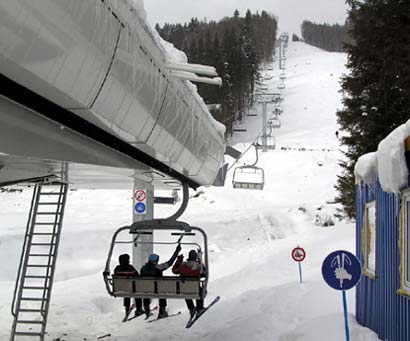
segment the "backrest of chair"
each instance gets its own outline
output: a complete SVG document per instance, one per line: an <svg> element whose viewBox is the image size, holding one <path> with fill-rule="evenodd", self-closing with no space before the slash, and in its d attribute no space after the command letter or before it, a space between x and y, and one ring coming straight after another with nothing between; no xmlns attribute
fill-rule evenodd
<svg viewBox="0 0 410 341"><path fill-rule="evenodd" d="M113 276L113 287L114 295L118 297L129 297L152 298L172 298L195 299L201 298L203 284L205 283L198 278L184 278L171 276L167 277L152 278L150 277L127 277Z"/></svg>

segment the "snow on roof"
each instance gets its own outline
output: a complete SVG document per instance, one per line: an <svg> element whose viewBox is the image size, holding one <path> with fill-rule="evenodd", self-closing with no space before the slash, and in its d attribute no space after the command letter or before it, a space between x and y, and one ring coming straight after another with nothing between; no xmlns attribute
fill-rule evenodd
<svg viewBox="0 0 410 341"><path fill-rule="evenodd" d="M143 0L127 0L127 3L136 10L136 13L140 19L144 22L144 25L148 31L154 39L158 47L162 50L164 54L166 59L165 63L188 63L188 59L185 53L175 48L173 44L162 39L159 34L156 30L152 28L148 22ZM203 99L199 94L196 86L189 81L183 80L180 81L185 83L189 92L193 95L197 102L202 108L220 135L224 136L225 130L226 129L224 125L213 118L206 105Z"/></svg>
<svg viewBox="0 0 410 341"><path fill-rule="evenodd" d="M400 126L392 132L383 140L379 143L377 152L366 154L359 158L355 166L355 174L358 179L367 183L372 182L377 174L382 188L385 192L399 193L401 189L407 185L409 172L407 166L405 158L405 149L404 142L410 135L410 120Z"/></svg>

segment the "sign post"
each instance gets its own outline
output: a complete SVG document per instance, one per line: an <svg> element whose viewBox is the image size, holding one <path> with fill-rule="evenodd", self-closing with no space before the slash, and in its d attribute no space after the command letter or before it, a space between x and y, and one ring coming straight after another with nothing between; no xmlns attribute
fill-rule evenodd
<svg viewBox="0 0 410 341"><path fill-rule="evenodd" d="M328 255L323 262L322 267L322 275L327 284L334 289L342 291L345 326L346 341L350 341L350 333L348 320L347 303L346 290L349 290L356 286L360 279L362 271L362 267L357 257L348 251L342 250L338 250Z"/></svg>
<svg viewBox="0 0 410 341"><path fill-rule="evenodd" d="M135 181L134 185L132 207L133 205L133 222L148 220L153 219L154 201L154 187L150 184L142 183ZM147 260L149 255L153 252L153 234L145 234L140 236L138 240L140 243L133 245L133 265L139 270Z"/></svg>
<svg viewBox="0 0 410 341"><path fill-rule="evenodd" d="M299 247L294 248L291 253L292 259L297 262L298 262L299 274L299 278L301 284L302 282L302 269L301 262L305 259L306 255L306 253L304 249L298 246Z"/></svg>

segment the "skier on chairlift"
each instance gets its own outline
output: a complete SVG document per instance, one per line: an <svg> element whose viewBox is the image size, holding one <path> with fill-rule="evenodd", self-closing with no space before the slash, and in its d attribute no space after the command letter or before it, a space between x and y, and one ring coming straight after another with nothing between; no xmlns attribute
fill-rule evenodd
<svg viewBox="0 0 410 341"><path fill-rule="evenodd" d="M139 275L138 271L134 267L134 266L130 264L130 256L127 254L123 254L119 256L119 265L115 267L114 272L115 276L134 277L138 277ZM136 308L135 315L136 316L142 315L144 312L142 308L142 299L138 298L135 298L135 304ZM123 303L124 302L125 313L126 317L130 312L130 308L131 300L129 297L124 297Z"/></svg>
<svg viewBox="0 0 410 341"><path fill-rule="evenodd" d="M178 256L177 260L174 265L172 271L175 274L180 274L181 277L191 278L195 278L200 277L205 275L205 267L200 258L201 258L196 250L190 250L188 256L188 260L184 262L183 259L183 255ZM186 299L186 304L190 313L192 319L195 314L201 315L204 310L204 299L196 299L196 308L192 299Z"/></svg>
<svg viewBox="0 0 410 341"><path fill-rule="evenodd" d="M154 253L149 256L148 261L141 269L141 276L146 277L162 277L164 271L171 267L175 261L181 249L180 243L178 244L171 258L166 262L158 264L159 260L159 255ZM166 309L167 304L166 299L160 297L159 302L159 311L158 318L163 318L168 316ZM145 298L143 301L145 313L148 317L150 314L150 303L151 303L149 298Z"/></svg>

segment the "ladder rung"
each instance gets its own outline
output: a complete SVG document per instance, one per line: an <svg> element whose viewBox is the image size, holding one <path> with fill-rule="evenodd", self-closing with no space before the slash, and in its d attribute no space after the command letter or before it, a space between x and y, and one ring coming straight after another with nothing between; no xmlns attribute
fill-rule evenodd
<svg viewBox="0 0 410 341"><path fill-rule="evenodd" d="M62 195L62 193L58 192L41 192L38 194L43 195Z"/></svg>
<svg viewBox="0 0 410 341"><path fill-rule="evenodd" d="M21 297L22 302L23 300L26 301L46 301L42 298L26 297Z"/></svg>
<svg viewBox="0 0 410 341"><path fill-rule="evenodd" d="M34 225L58 225L58 222L51 222L53 223L49 222L35 222Z"/></svg>
<svg viewBox="0 0 410 341"><path fill-rule="evenodd" d="M40 313L44 312L44 310L38 309L19 309L18 312L29 313Z"/></svg>
<svg viewBox="0 0 410 341"><path fill-rule="evenodd" d="M17 320L17 323L28 324L44 324L44 322L43 321L39 321L25 320Z"/></svg>
<svg viewBox="0 0 410 341"><path fill-rule="evenodd" d="M31 243L32 246L53 246L57 245L54 243L50 243L52 244L48 243Z"/></svg>
<svg viewBox="0 0 410 341"><path fill-rule="evenodd" d="M32 275L25 275L24 278L39 279L48 279L52 278L50 276L46 276Z"/></svg>
<svg viewBox="0 0 410 341"><path fill-rule="evenodd" d="M24 286L23 289L36 290L46 290L50 289L48 287L44 287L30 286Z"/></svg>
<svg viewBox="0 0 410 341"><path fill-rule="evenodd" d="M38 205L55 205L62 204L59 202L55 202L57 203L51 202L40 203L42 202L38 203Z"/></svg>
<svg viewBox="0 0 410 341"><path fill-rule="evenodd" d="M29 256L34 257L54 257L54 254L29 254Z"/></svg>
<svg viewBox="0 0 410 341"><path fill-rule="evenodd" d="M28 264L27 267L41 268L45 268L52 267L52 265L45 265L37 264L39 265L35 264L37 265L33 264Z"/></svg>
<svg viewBox="0 0 410 341"><path fill-rule="evenodd" d="M31 235L44 235L42 236L49 235L57 235L54 233L48 233L42 232L40 233L34 233Z"/></svg>
<svg viewBox="0 0 410 341"><path fill-rule="evenodd" d="M38 212L34 214L38 215L59 215L62 213L60 212Z"/></svg>
<svg viewBox="0 0 410 341"><path fill-rule="evenodd" d="M14 335L29 336L43 336L43 333L37 332L38 333L34 332L14 332Z"/></svg>

